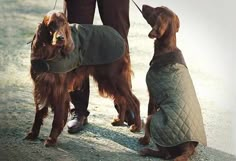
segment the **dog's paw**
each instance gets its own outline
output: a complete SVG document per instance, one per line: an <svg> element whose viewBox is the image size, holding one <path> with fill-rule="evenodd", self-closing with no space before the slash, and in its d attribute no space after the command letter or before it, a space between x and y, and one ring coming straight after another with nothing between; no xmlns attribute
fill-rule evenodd
<svg viewBox="0 0 236 161"><path fill-rule="evenodd" d="M136 124L132 124L129 129L130 129L131 132L140 132L141 130L141 126L140 128L135 125Z"/></svg>
<svg viewBox="0 0 236 161"><path fill-rule="evenodd" d="M188 161L188 157L186 156L180 156L176 158L175 157L174 161Z"/></svg>
<svg viewBox="0 0 236 161"><path fill-rule="evenodd" d="M138 138L140 139L138 140L141 145L148 145L150 141L150 139L145 137L140 137L142 138Z"/></svg>
<svg viewBox="0 0 236 161"><path fill-rule="evenodd" d="M47 137L49 138L45 140L44 145L46 147L51 147L56 145L57 140L55 139L50 138L52 137Z"/></svg>
<svg viewBox="0 0 236 161"><path fill-rule="evenodd" d="M123 122L118 118L117 118L113 119L114 120L110 123L114 126L124 126L125 125L124 122Z"/></svg>
<svg viewBox="0 0 236 161"><path fill-rule="evenodd" d="M37 139L38 136L39 135L32 132L29 132L25 138L23 139L26 140L33 140Z"/></svg>

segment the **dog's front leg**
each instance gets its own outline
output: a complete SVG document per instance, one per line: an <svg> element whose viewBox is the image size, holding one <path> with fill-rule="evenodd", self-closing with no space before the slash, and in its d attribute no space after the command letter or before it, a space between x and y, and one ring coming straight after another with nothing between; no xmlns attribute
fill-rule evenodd
<svg viewBox="0 0 236 161"><path fill-rule="evenodd" d="M142 136L139 140L139 143L143 145L145 145L149 144L150 140L150 124L152 117L152 115L149 115L146 122L145 127L145 134L143 138Z"/></svg>
<svg viewBox="0 0 236 161"><path fill-rule="evenodd" d="M65 104L62 103L60 104L56 107L54 107L54 116L52 126L51 132L47 140L45 140L44 144L46 147L53 146L56 144L58 136L59 136L62 131L64 127L66 122L64 121L65 117L65 114L68 114L68 110L65 110Z"/></svg>
<svg viewBox="0 0 236 161"><path fill-rule="evenodd" d="M41 126L43 123L43 118L47 115L48 111L48 107L44 106L46 107L44 107L41 109L36 111L35 118L31 131L31 133L30 131L26 137L24 138L28 140L33 140L37 138L39 134Z"/></svg>

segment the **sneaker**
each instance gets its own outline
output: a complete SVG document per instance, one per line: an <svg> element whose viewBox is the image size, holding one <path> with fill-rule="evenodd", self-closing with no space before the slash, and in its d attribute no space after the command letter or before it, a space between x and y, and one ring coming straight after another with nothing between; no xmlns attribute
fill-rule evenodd
<svg viewBox="0 0 236 161"><path fill-rule="evenodd" d="M67 122L68 132L69 133L71 134L79 132L79 131L83 130L84 124L85 126L88 122L88 120L86 116L79 116L74 112L73 111L71 120Z"/></svg>

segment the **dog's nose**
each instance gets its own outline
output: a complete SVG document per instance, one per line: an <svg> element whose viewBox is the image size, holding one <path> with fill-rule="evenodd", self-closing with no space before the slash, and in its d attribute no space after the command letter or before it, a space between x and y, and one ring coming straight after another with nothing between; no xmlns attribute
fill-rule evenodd
<svg viewBox="0 0 236 161"><path fill-rule="evenodd" d="M57 35L56 38L58 41L63 41L64 40L64 36L60 35Z"/></svg>

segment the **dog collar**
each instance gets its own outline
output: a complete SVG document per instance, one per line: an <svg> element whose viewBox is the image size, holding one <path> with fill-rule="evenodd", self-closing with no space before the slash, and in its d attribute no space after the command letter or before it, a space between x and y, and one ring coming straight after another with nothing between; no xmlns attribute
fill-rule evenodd
<svg viewBox="0 0 236 161"><path fill-rule="evenodd" d="M43 72L60 73L65 73L71 71L79 66L79 54L72 54L72 53L67 56L58 56L51 60L45 60L41 59L31 60L31 65L33 69L37 72Z"/></svg>
<svg viewBox="0 0 236 161"><path fill-rule="evenodd" d="M152 59L150 63L150 67L151 66L155 65L156 68L161 68L169 64L173 64L178 63L184 65L187 69L187 66L185 62L184 58L181 51L179 50L180 51L170 52L162 55L157 58L157 57Z"/></svg>

